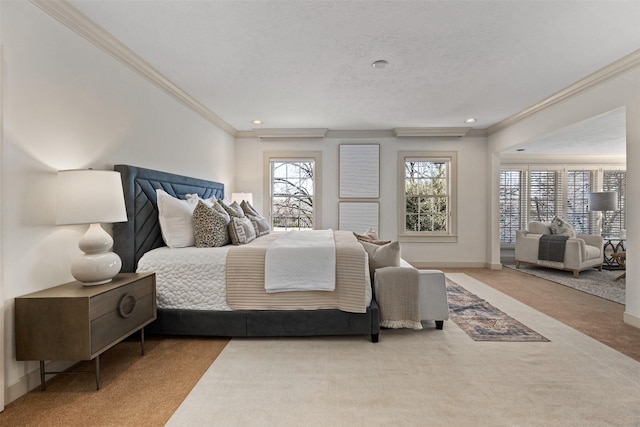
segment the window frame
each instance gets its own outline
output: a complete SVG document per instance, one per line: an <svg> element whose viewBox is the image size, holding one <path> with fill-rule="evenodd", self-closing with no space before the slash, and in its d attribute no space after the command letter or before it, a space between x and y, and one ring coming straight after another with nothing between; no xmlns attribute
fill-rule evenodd
<svg viewBox="0 0 640 427"><path fill-rule="evenodd" d="M298 161L303 162L307 162L311 161L314 163L313 178L313 204L312 229L322 229L322 151L268 151L263 153L263 171L264 175L263 180L264 185L263 192L265 195L263 202L263 209L271 227L273 227L272 208L273 195L272 192L273 188L272 184L271 165L273 161L294 162Z"/></svg>
<svg viewBox="0 0 640 427"><path fill-rule="evenodd" d="M448 243L457 242L458 238L457 209L457 152L453 151L398 151L398 185L397 189L398 217L397 227L398 235L398 241L403 242L409 242ZM448 212L448 229L445 231L406 231L406 217L405 168L406 162L410 160L432 162L445 161L447 164L447 182L448 204L447 208Z"/></svg>

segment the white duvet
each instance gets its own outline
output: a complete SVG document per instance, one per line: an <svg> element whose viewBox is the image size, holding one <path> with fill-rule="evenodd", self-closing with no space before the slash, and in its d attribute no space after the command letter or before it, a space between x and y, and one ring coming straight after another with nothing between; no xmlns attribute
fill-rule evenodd
<svg viewBox="0 0 640 427"><path fill-rule="evenodd" d="M137 272L152 271L156 273L157 302L158 308L167 309L220 310L228 311L232 310L226 303L225 269L227 252L231 246L213 248L198 248L194 247L176 248L161 247L148 252L139 260Z"/></svg>
<svg viewBox="0 0 640 427"><path fill-rule="evenodd" d="M222 247L212 248L198 248L194 247L176 248L161 247L145 253L139 261L137 271L141 272L150 271L156 273L156 288L158 308L167 309L182 309L228 311L233 309L226 304L226 256L232 245ZM372 298L368 262L363 273L366 279L366 303L368 306Z"/></svg>

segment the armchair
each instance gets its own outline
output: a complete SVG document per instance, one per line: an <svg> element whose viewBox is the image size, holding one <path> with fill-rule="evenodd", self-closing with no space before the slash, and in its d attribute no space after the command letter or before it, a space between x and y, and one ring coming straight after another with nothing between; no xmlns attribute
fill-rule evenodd
<svg viewBox="0 0 640 427"><path fill-rule="evenodd" d="M603 247L604 241L602 236L598 235L583 235L579 234L574 237L569 237L566 242L563 262L538 259L540 238L545 234L551 234L551 230L550 223L544 223L536 222L529 224L529 231L525 230L518 230L516 235L515 258L515 264L517 269L522 264L528 264L557 269L572 271L575 278L579 277L579 272L593 267L597 267L602 271L603 253Z"/></svg>

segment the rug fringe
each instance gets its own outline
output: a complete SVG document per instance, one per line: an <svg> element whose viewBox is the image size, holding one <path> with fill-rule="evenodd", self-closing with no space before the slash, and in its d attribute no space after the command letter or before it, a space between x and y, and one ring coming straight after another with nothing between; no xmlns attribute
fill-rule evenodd
<svg viewBox="0 0 640 427"><path fill-rule="evenodd" d="M421 322L417 322L406 320L385 320L380 322L380 326L382 327L394 329L404 328L408 328L416 330L422 330L423 328Z"/></svg>

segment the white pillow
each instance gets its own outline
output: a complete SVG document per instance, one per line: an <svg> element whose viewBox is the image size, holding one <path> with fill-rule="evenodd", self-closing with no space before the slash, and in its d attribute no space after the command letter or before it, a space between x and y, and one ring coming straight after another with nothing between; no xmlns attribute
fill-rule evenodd
<svg viewBox="0 0 640 427"><path fill-rule="evenodd" d="M205 199L199 198L201 197L197 194L186 194L185 197L188 200L195 199L197 206L197 201L202 200L204 204L208 207L212 207L214 203L216 203L217 199L213 196L209 198Z"/></svg>
<svg viewBox="0 0 640 427"><path fill-rule="evenodd" d="M186 200L178 199L170 195L161 189L156 189L157 203L159 214L159 222L163 239L168 247L172 248L189 247L195 245L195 239L193 222L192 218L193 212L198 203L198 198L190 198Z"/></svg>

